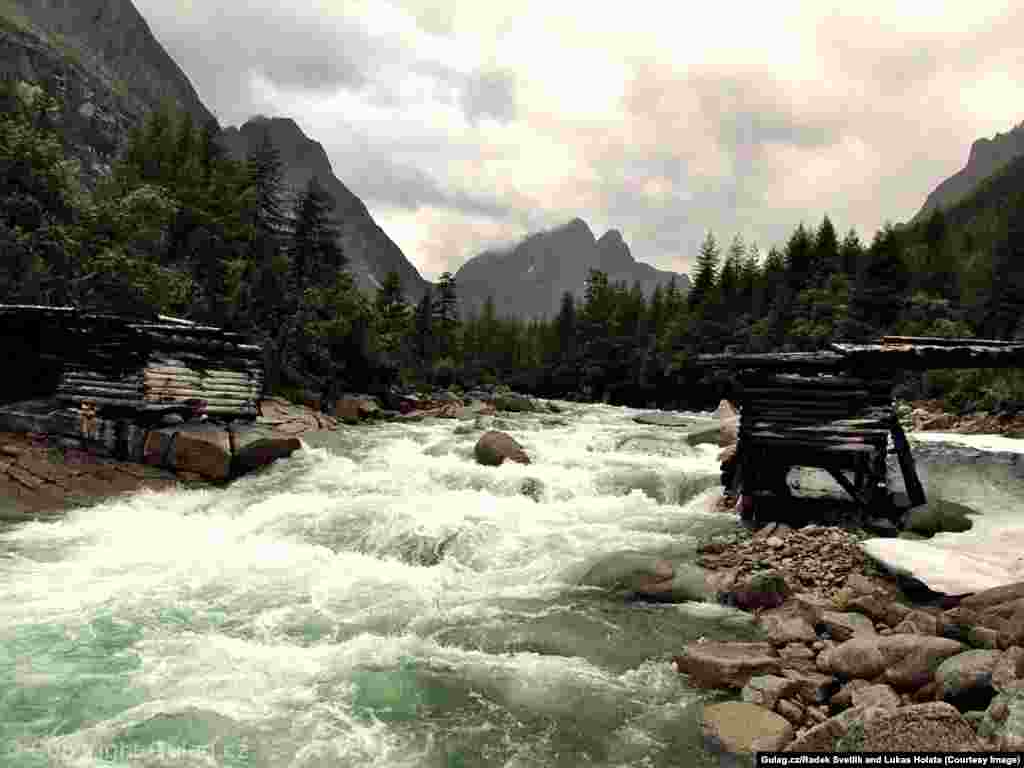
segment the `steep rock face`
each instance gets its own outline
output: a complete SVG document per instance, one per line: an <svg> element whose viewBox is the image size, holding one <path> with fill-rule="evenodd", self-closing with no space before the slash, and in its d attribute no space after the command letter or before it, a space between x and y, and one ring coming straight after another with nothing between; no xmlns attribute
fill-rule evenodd
<svg viewBox="0 0 1024 768"><path fill-rule="evenodd" d="M924 205L913 220L922 219L938 208L948 208L966 198L981 181L997 172L1016 158L1024 156L1024 122L1004 134L998 134L992 139L982 138L975 141L972 145L967 163L964 168L938 185L929 195Z"/></svg>
<svg viewBox="0 0 1024 768"><path fill-rule="evenodd" d="M229 127L220 134L222 143L234 157L243 161L250 150L260 145L266 134L279 151L285 172L285 182L293 194L301 191L314 175L334 201L333 217L338 228L340 244L360 288L371 293L376 290L390 271L395 270L399 275L405 294L413 300L420 298L428 285L398 247L371 217L364 203L335 176L325 150L319 143L307 137L295 122L288 118L259 118L250 120L240 127Z"/></svg>
<svg viewBox="0 0 1024 768"><path fill-rule="evenodd" d="M65 107L57 122L81 163L87 182L103 173L132 125L159 105L168 104L188 112L199 125L215 119L203 105L186 76L158 42L130 0L3 0L0 4L0 77L42 86L62 97Z"/></svg>
<svg viewBox="0 0 1024 768"><path fill-rule="evenodd" d="M657 285L666 285L674 275L679 289L684 292L690 283L685 275L657 269L634 259L620 232L611 229L598 240L583 219L576 218L565 225L546 232L531 234L511 249L485 252L469 260L455 275L459 295L464 311L478 311L491 295L498 313L528 317L553 316L557 313L563 292L569 291L581 299L590 268L607 272L610 282L624 281L631 286L637 280L648 297Z"/></svg>

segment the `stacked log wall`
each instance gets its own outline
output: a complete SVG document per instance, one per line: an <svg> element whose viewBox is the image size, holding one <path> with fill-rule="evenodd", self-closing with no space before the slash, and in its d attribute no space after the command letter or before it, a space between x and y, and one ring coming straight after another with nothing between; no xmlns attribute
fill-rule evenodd
<svg viewBox="0 0 1024 768"><path fill-rule="evenodd" d="M83 312L73 308L0 306L0 337L38 339L37 357L61 368L55 394L58 399L71 403L89 402L126 411L158 411L174 405L187 406L189 400L205 400L207 414L228 418L256 418L264 382L262 349L238 335L219 328L179 322L149 320Z"/></svg>

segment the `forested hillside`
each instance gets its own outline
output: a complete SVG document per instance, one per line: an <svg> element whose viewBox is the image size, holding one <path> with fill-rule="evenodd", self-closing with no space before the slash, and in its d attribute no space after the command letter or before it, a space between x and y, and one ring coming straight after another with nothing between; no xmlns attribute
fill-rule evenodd
<svg viewBox="0 0 1024 768"><path fill-rule="evenodd" d="M83 189L52 122L53 98L24 86L6 86L0 124L0 299L6 302L67 303L143 313L168 313L240 329L267 345L269 382L273 388L330 394L348 388L379 390L396 383L472 386L499 382L547 396L577 396L638 405L699 406L709 397L690 362L695 354L728 350L811 350L837 339L870 339L881 334L1017 336L1024 302L1024 276L1017 267L1024 255L1023 163L1012 163L960 204L909 227L885 226L865 242L854 230L840 235L826 215L813 226L799 225L784 244L764 251L737 236L723 244L710 232L701 247L689 293L672 282L646 297L638 284L612 283L602 271L591 270L582 295L564 294L556 318L527 321L497 314L492 300L471 315L459 316L457 280L449 273L414 306L406 305L398 276L392 273L374 297L356 291L331 225L323 190L315 176L295 200L284 195L280 157L268 134L241 162L227 156L215 139L215 125L196 126L190 117L159 112L133 133L111 175L93 192ZM1013 407L1021 388L1012 374L955 376L938 373L908 384L916 393L950 395L964 407Z"/></svg>

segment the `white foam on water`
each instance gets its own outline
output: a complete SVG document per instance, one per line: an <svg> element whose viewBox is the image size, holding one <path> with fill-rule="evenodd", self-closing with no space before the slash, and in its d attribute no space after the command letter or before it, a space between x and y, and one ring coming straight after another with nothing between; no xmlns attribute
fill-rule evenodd
<svg viewBox="0 0 1024 768"><path fill-rule="evenodd" d="M939 533L924 541L911 541L900 539L870 539L862 545L867 553L895 571L914 576L936 591L952 594L966 594L1024 580L1024 521L1021 517L1019 492L1009 478L1008 469L981 464L941 465L932 471L925 465L919 473L929 492L965 505L978 513L971 517L972 528L962 533ZM911 435L912 441L924 443L950 443L988 452L1024 452L1024 441L997 435L966 435L925 432Z"/></svg>
<svg viewBox="0 0 1024 768"><path fill-rule="evenodd" d="M667 662L622 674L603 669L581 656L529 653L496 653L445 645L419 633L470 624L501 629L508 622L549 619L553 601L577 594L573 576L598 557L625 550L665 551L689 542L687 527L708 518L709 489L680 504L660 503L639 491L609 496L599 478L619 470L653 472L661 479L717 475L716 448L697 447L672 455L645 455L614 449L623 432L638 432L628 409L574 406L565 426L539 425L538 416L510 420L510 430L534 461L529 465L479 466L466 456L478 435L453 435L454 422L393 425L339 434L338 449L305 447L291 459L218 490L142 493L73 512L58 522L25 524L0 533L0 648L26 631L50 627L73 644L96 644L96 653L107 653L103 633L139 632L138 638L120 641L116 654L137 659L138 669L105 672L112 686L132 691L140 700L118 712L99 715L67 734L51 736L49 745L99 749L153 718L196 711L216 714L241 732L274 732L282 745L275 765L415 765L430 745L418 731L358 715L352 688L358 670L393 670L406 663L436 675L451 675L501 713L529 712L536 718L575 718L585 711L618 729L623 706L661 706L690 694ZM74 658L60 668L53 653L48 665L21 671L26 690L41 689L75 670ZM431 456L425 448L452 440L456 450ZM527 480L534 484L536 500L522 493Z"/></svg>

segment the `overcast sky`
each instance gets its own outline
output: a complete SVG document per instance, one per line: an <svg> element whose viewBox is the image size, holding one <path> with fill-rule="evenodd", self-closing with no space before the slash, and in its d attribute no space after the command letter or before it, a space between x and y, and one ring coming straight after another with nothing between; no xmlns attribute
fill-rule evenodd
<svg viewBox="0 0 1024 768"><path fill-rule="evenodd" d="M254 114L291 117L327 150L336 175L366 203L375 219L428 279L457 266L482 249L581 216L599 235L608 228L620 229L636 257L660 267L687 271L708 228L726 244L737 232L764 247L782 242L800 221L816 226L827 212L841 233L854 226L866 241L883 222L909 220L936 184L963 166L973 139L1007 131L1024 118L1024 5L1018 2L910 0L843 4L858 16L821 2L652 2L421 0L134 0L156 35L187 73L206 104L224 125L238 124Z"/></svg>

